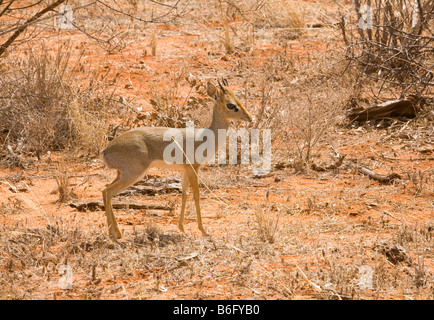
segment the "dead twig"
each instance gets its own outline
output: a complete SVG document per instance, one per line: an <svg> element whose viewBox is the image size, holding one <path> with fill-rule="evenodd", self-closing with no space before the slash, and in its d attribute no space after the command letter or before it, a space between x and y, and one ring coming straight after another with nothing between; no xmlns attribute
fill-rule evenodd
<svg viewBox="0 0 434 320"><path fill-rule="evenodd" d="M382 155L381 154L381 158L385 160L394 161L433 161L434 159L434 157L425 157L407 158L398 158L390 157Z"/></svg>
<svg viewBox="0 0 434 320"><path fill-rule="evenodd" d="M296 264L297 269L299 270L301 274L307 282L317 290L317 291L322 292L323 292L323 289L318 285L310 280L298 265Z"/></svg>
<svg viewBox="0 0 434 320"><path fill-rule="evenodd" d="M406 221L395 216L391 213L387 211L383 210L382 210L384 214L389 216L397 220L402 223L406 223Z"/></svg>
<svg viewBox="0 0 434 320"><path fill-rule="evenodd" d="M32 23L45 14L50 11L54 9L64 2L66 1L64 0L57 0L43 9L27 20L25 24L21 25L4 44L0 45L0 56L2 56L10 45L25 31L28 25Z"/></svg>
<svg viewBox="0 0 434 320"><path fill-rule="evenodd" d="M395 173L391 173L387 175L384 175L376 173L364 167L362 167L358 165L356 165L356 169L361 173L368 176L370 178L383 184L390 184L396 181L397 180L401 180L402 178L399 174Z"/></svg>
<svg viewBox="0 0 434 320"><path fill-rule="evenodd" d="M114 209L123 209L127 208L132 209L140 209L163 210L172 210L172 207L168 205L144 204L144 203L133 202L129 201L127 202L113 201L112 205ZM104 205L102 201L87 200L85 201L70 202L67 204L71 207L75 208L79 211L83 212L88 210L93 211L99 209L104 210Z"/></svg>

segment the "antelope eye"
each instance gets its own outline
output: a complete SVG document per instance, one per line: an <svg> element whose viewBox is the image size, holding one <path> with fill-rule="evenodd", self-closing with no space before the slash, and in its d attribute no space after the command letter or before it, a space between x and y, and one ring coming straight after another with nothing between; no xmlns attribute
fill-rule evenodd
<svg viewBox="0 0 434 320"><path fill-rule="evenodd" d="M238 106L237 108L236 104L231 103L227 103L226 106L228 109L233 110L237 112L238 110Z"/></svg>

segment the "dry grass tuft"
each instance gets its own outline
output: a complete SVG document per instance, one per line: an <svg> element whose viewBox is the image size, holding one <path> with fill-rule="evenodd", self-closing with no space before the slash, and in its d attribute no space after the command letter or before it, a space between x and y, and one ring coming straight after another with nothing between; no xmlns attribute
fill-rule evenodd
<svg viewBox="0 0 434 320"><path fill-rule="evenodd" d="M256 226L260 239L265 242L271 243L275 243L280 228L279 223L281 214L279 210L276 210L272 205L268 205L263 208L258 208L255 210Z"/></svg>
<svg viewBox="0 0 434 320"><path fill-rule="evenodd" d="M285 37L288 39L297 39L303 36L306 31L306 23L305 10L302 1L282 0L284 1L266 1L262 2L246 1L241 1L241 6L244 2L244 6L250 8L255 8L257 9L248 11L248 15L257 26L270 26L274 28L285 28Z"/></svg>
<svg viewBox="0 0 434 320"><path fill-rule="evenodd" d="M48 151L70 149L81 149L84 153L93 155L97 153L105 143L109 128L109 120L114 114L114 101L101 85L93 78L77 78L78 70L74 69L78 64L73 65L70 54L67 49L58 51L54 56L44 47L41 52L37 53L31 50L26 58L15 61L9 61L9 69L0 80L0 90L3 94L0 98L0 126L7 134L3 148L9 144L16 146L21 145L20 149L15 147L14 153L19 152L26 155L33 155L39 158ZM85 87L78 87L77 82L85 83Z"/></svg>
<svg viewBox="0 0 434 320"><path fill-rule="evenodd" d="M57 186L57 192L59 196L59 202L64 203L74 198L77 198L71 185L70 179L70 175L68 170L68 166L63 157L58 164L56 169L55 178Z"/></svg>

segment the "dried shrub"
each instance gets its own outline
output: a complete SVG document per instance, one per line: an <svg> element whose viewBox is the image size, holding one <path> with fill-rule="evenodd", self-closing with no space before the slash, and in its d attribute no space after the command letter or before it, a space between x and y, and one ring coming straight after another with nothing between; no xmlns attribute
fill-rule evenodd
<svg viewBox="0 0 434 320"><path fill-rule="evenodd" d="M98 154L101 149L106 145L108 136L111 131L113 116L116 111L114 101L110 99L110 96L106 96L98 97L99 94L92 90L89 92L76 92L74 101L73 99L68 108L68 121L71 131L71 140L69 141L72 148L76 149L80 149L83 153L93 155ZM96 94L96 97L91 96Z"/></svg>
<svg viewBox="0 0 434 320"><path fill-rule="evenodd" d="M262 10L264 19L266 23L274 27L281 27L290 29L291 33L296 36L301 36L304 32L304 28L306 27L304 10L301 1L295 1L285 0L283 1L270 1L264 2L264 6Z"/></svg>
<svg viewBox="0 0 434 320"><path fill-rule="evenodd" d="M191 75L187 75L185 69L181 68L172 72L168 81L170 84L161 88L152 86L151 91L152 98L150 100L152 111L143 113L137 116L135 125L144 126L150 126L180 128L186 127L186 121L195 121L195 125L201 126L205 126L209 125L211 115L205 111L203 111L210 99L207 97L204 85L201 80ZM182 90L186 88L188 90L186 93ZM200 112L197 110L203 110Z"/></svg>
<svg viewBox="0 0 434 320"><path fill-rule="evenodd" d="M252 111L255 116L253 127L267 129L272 128L271 132L273 141L282 139L285 131L285 121L282 116L287 108L282 105L281 100L285 92L284 87L291 81L290 77L294 70L294 64L289 58L281 54L277 54L267 59L257 70L254 66L248 64L249 62L240 64L241 68L249 70L244 78L249 79L245 84L245 91L247 96L249 96L248 100L255 100L258 102L251 106Z"/></svg>
<svg viewBox="0 0 434 320"><path fill-rule="evenodd" d="M240 1L224 1L226 4L226 15L228 18L239 17L247 20L259 26L267 26L290 29L293 34L299 36L303 34L306 26L305 19L305 14L302 2L297 0L269 1L245 0Z"/></svg>
<svg viewBox="0 0 434 320"><path fill-rule="evenodd" d="M7 142L14 144L21 140L27 146L27 150L35 153L38 157L48 150L56 150L65 148L69 139L69 131L65 112L68 103L68 99L72 94L71 89L62 79L66 78L68 56L59 54L52 59L47 53L37 54L30 52L29 57L9 64L9 70L0 81L0 87L2 93L0 111L1 126L8 131Z"/></svg>
<svg viewBox="0 0 434 320"><path fill-rule="evenodd" d="M328 53L312 58L309 64L301 64L296 62L290 57L279 53L269 58L260 68L249 71L247 78L255 79L246 86L256 88L249 89L248 94L252 95L258 102L254 112L256 118L253 126L259 128L272 128L271 134L274 152L273 157L275 161L287 160L289 156L296 159L297 169L303 169L309 167L322 145L330 144L330 132L345 121L346 109L360 93L361 89L353 73L349 71L342 77L343 64L336 64L332 67L324 68L325 62L335 58L333 53ZM277 159L282 157L286 159Z"/></svg>
<svg viewBox="0 0 434 320"><path fill-rule="evenodd" d="M401 97L407 94L432 94L433 79L434 75L432 68L434 52L432 32L432 22L434 18L434 2L430 0L420 1L403 0L399 1L366 1L354 0L356 19L348 21L343 17L341 21L341 29L342 37L346 45L346 59L356 62L362 72L371 78L381 82L378 93L390 87L400 90Z"/></svg>
<svg viewBox="0 0 434 320"><path fill-rule="evenodd" d="M40 156L48 151L70 149L80 149L89 154L96 154L104 144L109 127L109 117L114 114L114 101L104 88L98 87L97 82L92 78L79 78L72 62L68 52L60 50L53 56L44 48L40 53L30 51L25 58L14 61L6 61L7 69L0 81L0 90L2 94L0 98L0 128L5 135L3 147L11 146L23 153ZM77 85L81 80L82 86Z"/></svg>
<svg viewBox="0 0 434 320"><path fill-rule="evenodd" d="M309 167L313 158L318 151L318 147L321 142L330 143L330 140L327 139L333 129L344 121L345 117L345 107L348 101L349 92L342 88L335 88L328 83L323 83L313 87L301 88L292 91L283 102L287 107L287 111L285 117L289 129L288 134L289 140L295 145L297 152L297 157L302 166Z"/></svg>

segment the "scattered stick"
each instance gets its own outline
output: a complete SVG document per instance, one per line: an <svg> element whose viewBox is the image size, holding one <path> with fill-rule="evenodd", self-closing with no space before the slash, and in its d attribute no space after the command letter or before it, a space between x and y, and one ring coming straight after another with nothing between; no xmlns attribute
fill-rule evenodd
<svg viewBox="0 0 434 320"><path fill-rule="evenodd" d="M237 251L242 253L247 254L247 252L236 247L232 245L228 244L225 245L229 248L231 248Z"/></svg>
<svg viewBox="0 0 434 320"><path fill-rule="evenodd" d="M164 205L148 204L136 202L126 202L114 201L112 204L113 208L118 209L123 209L127 208L132 209L140 209L163 210L167 210L169 211L173 209L170 205ZM102 201L88 200L87 201L69 202L68 205L76 209L81 212L88 211L94 211L98 209L104 210L104 205Z"/></svg>
<svg viewBox="0 0 434 320"><path fill-rule="evenodd" d="M356 165L357 170L361 173L368 176L370 178L379 182L383 184L390 184L396 181L396 180L400 180L402 179L400 175L396 173L392 173L387 175L378 174L364 167L363 167Z"/></svg>
<svg viewBox="0 0 434 320"><path fill-rule="evenodd" d="M298 268L298 269L307 282L317 290L320 292L323 292L323 289L318 285L311 281L297 264L294 265Z"/></svg>
<svg viewBox="0 0 434 320"><path fill-rule="evenodd" d="M407 158L398 158L390 157L382 155L381 154L381 158L386 159L384 160L395 161L433 161L434 159L434 157L425 157Z"/></svg>
<svg viewBox="0 0 434 320"><path fill-rule="evenodd" d="M37 179L35 180L42 179L40 180L47 179L52 179L56 176L53 174L38 175L31 173L28 174L30 175L21 175L19 176L20 180L29 179L27 180ZM96 173L92 174L71 174L67 175L71 178L82 177L88 177L99 176L102 174ZM0 179L9 180L16 180L16 173L15 175L1 176L0 175Z"/></svg>
<svg viewBox="0 0 434 320"><path fill-rule="evenodd" d="M125 190L118 193L119 196L132 195L130 194L153 195L161 194L174 193L179 193L181 192L181 188L180 184L176 183L178 184L169 184L166 186L159 187L149 186L138 185L132 186Z"/></svg>
<svg viewBox="0 0 434 320"><path fill-rule="evenodd" d="M398 218L389 212L384 210L382 210L384 214L385 214L397 220L402 223L406 223L404 219L404 222L402 219Z"/></svg>

